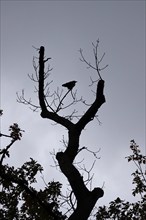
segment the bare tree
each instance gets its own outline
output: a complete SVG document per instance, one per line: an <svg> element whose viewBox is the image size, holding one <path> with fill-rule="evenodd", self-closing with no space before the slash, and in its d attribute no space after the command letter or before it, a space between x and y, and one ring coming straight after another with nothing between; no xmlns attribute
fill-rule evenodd
<svg viewBox="0 0 146 220"><path fill-rule="evenodd" d="M83 54L83 50L80 49L81 61L87 64L87 67L93 69L97 72L97 76L96 80L91 79L91 84L96 84L95 99L91 105L87 105L85 101L81 98L77 100L76 92L72 92L76 82L77 81L71 81L62 85L68 88L67 92L63 96L62 90L57 89L57 91L51 94L49 89L50 83L46 82L46 80L49 76L51 69L49 65L46 72L45 68L45 64L52 58L45 58L45 49L43 45L38 49L39 53L39 62L38 67L33 60L33 64L35 71L36 76L29 76L32 80L38 82L38 87L37 89L39 102L39 106L32 104L31 100L27 101L24 97L24 90L21 97L18 94L18 101L25 104L29 105L35 110L39 108L41 110L41 114L40 114L42 118L49 119L65 127L68 131L68 139L65 150L56 154L56 158L58 162L60 168L62 172L67 178L69 183L76 198L76 206L68 219L71 220L87 220L97 201L104 193L102 188L96 187L92 190L88 189L78 169L74 165L74 161L77 155L82 149L79 149L79 143L81 134L86 125L94 119L99 109L105 101L105 97L103 93L104 87L104 81L101 76L101 71L105 69L107 66L100 68L101 61L102 61L105 54L98 60L98 49L99 41L97 41L96 44L92 44L93 48L93 52L95 60L95 65L93 65L85 59ZM64 109L75 104L80 101L84 103L88 108L84 114L78 115L76 110L74 110L68 115L63 116L59 114ZM69 104L65 105L64 102L68 94L71 94L71 100ZM76 116L77 122L73 122L74 117ZM48 101L50 97L53 101Z"/></svg>

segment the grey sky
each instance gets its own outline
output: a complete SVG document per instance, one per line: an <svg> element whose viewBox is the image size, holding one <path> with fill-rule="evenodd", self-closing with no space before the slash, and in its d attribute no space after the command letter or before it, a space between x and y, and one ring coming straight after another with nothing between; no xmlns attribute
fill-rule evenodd
<svg viewBox="0 0 146 220"><path fill-rule="evenodd" d="M109 64L109 67L103 71L102 76L105 81L105 90L106 102L101 108L98 114L102 123L101 127L96 120L90 123L83 132L81 138L81 147L85 145L92 150L97 150L101 148L99 155L102 158L96 162L94 171L95 175L94 179L93 186L102 186L105 181L105 196L99 200L97 204L105 204L109 201L119 196L123 199L134 199L131 195L131 182L130 175L133 167L123 158L130 153L129 146L130 139L134 139L142 148L143 154L145 151L145 1L1 1L1 106L4 112L1 122L3 132L7 132L8 126L16 121L25 132L22 141L17 143L11 151L10 163L18 165L32 157L42 163L46 169L45 178L48 180L59 178L63 183L66 178L54 169L49 167L53 162L49 154L52 149L57 149L62 148L61 140L66 131L60 126L52 126L50 121L41 119L38 113L34 113L24 106L16 102L16 92L25 89L27 98L32 97L36 103L37 101L33 93L34 88L32 83L27 76L28 73L33 73L32 60L33 55L38 55L32 46L39 47L44 44L46 51L46 56L52 57L50 63L53 68L51 79L53 79L52 89L54 90L58 85L61 88L62 83L71 80L78 80L77 84L78 94L84 97L89 102L93 100L93 95L89 86L90 82L90 76L96 79L96 73L91 69L87 69L85 64L79 61L80 56L78 50L82 48L86 57L89 61L93 62L94 58L92 52L92 42L95 42L99 37L100 43L100 56L103 52L107 52L102 65ZM90 168L93 158L91 155L86 154L85 161ZM84 157L84 152L77 157L80 159Z"/></svg>

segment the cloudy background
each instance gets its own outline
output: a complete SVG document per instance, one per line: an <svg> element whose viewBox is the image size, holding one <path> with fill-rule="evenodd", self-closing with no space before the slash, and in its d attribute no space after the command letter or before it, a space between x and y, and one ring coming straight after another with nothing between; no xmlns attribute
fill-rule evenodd
<svg viewBox="0 0 146 220"><path fill-rule="evenodd" d="M26 98L31 98L37 104L36 94L34 94L34 83L28 79L27 73L33 73L32 58L38 55L36 50L32 46L38 47L45 46L46 56L53 58L50 62L53 69L50 80L54 79L51 86L52 91L61 86L65 82L71 80L78 80L76 87L78 91L78 97L82 96L89 102L93 101L94 97L89 86L90 82L90 76L96 80L96 72L91 69L87 69L85 64L80 61L79 49L82 48L86 57L90 62L94 62L94 58L92 52L92 42L96 42L99 37L100 42L99 49L99 54L107 53L103 61L103 65L110 64L102 73L102 76L105 81L105 90L106 102L101 108L98 113L101 124L100 126L97 120L90 123L82 133L80 147L85 146L94 151L101 149L98 155L101 159L96 162L93 172L94 176L93 187L98 186L104 186L105 196L98 201L98 205L106 204L117 197L132 201L136 199L131 196L131 173L136 168L127 162L125 156L130 155L129 144L131 139L134 139L141 147L143 153L145 153L145 1L115 1L1 1L1 108L5 111L1 119L1 129L3 133L7 133L9 125L16 122L25 132L21 141L16 143L10 151L12 157L7 161L12 165L19 166L31 157L35 159L45 167L44 177L46 181L54 180L58 180L65 184L64 189L66 188L66 178L54 168L49 166L54 164L49 152L53 150L63 149L63 145L61 141L64 134L66 138L66 130L59 125L53 126L51 121L42 119L38 113L33 113L27 106L17 103L16 98L16 92L20 92L25 89ZM90 168L94 159L93 155L82 151L78 156L77 161L83 160L88 170ZM39 186L45 186L40 176L39 176ZM3 148L7 141L3 139L1 142ZM84 109L80 106L80 110Z"/></svg>

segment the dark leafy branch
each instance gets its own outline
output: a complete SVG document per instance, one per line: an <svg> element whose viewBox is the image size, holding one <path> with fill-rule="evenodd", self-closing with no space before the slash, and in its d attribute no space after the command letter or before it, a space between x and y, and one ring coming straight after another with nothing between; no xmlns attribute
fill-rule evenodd
<svg viewBox="0 0 146 220"><path fill-rule="evenodd" d="M0 167L0 183L2 183L6 194L6 190L11 188L11 192L12 191L16 188L17 188L19 198L21 194L21 197L26 201L22 206L22 212L29 208L27 206L28 201L30 201L32 205L35 201L35 205L37 208L37 212L42 210L47 217L48 220L52 218L54 220L62 220L66 218L61 217L60 213L56 211L54 213L53 209L54 203L50 202L47 202L45 196L47 196L49 192L46 191L46 195L45 195L45 191L43 192L38 192L32 187L28 185L29 181L31 183L35 182L35 178L34 177L38 171L42 171L42 169L39 164L37 164L32 158L31 161L26 163L20 168L16 171L13 167L9 168L7 165L1 166ZM26 179L28 176L28 180ZM41 198L45 197L44 198L44 199Z"/></svg>
<svg viewBox="0 0 146 220"><path fill-rule="evenodd" d="M128 162L133 161L137 168L135 172L133 174L132 172L133 180L133 184L137 185L136 186L133 190L133 193L131 193L135 196L136 194L140 194L141 196L142 197L143 197L143 193L145 193L146 191L146 169L144 172L141 166L146 165L146 156L142 155L138 145L136 144L134 140L131 140L131 144L130 147L133 153L133 154L125 158L129 159L128 160Z"/></svg>
<svg viewBox="0 0 146 220"><path fill-rule="evenodd" d="M9 127L10 134L8 135L4 134L0 132L0 137L6 137L11 139L11 141L5 148L0 150L0 154L1 156L0 160L0 164L1 166L5 157L9 157L9 150L12 145L18 140L21 140L22 134L23 131L24 133L24 130L21 130L18 125L19 124L15 123Z"/></svg>
<svg viewBox="0 0 146 220"><path fill-rule="evenodd" d="M44 169L36 161L31 158L29 162L24 163L20 168L16 169L12 166L7 165L9 164L4 164L4 159L10 156L9 151L12 146L16 141L21 139L23 130L19 128L18 124L15 123L9 127L10 135L0 133L0 137L5 137L10 139L10 143L4 148L0 150L0 184L1 188L0 195L0 203L4 208L2 211L0 208L0 218L4 219L8 219L15 218L20 219L19 215L19 211L17 207L19 199L24 201L21 205L19 203L19 209L21 210L21 214L20 214L23 219L28 219L27 216L30 212L31 217L34 217L34 219L38 219L38 216L41 215L40 217L41 219L43 215L45 220L62 220L67 218L61 214L58 210L59 208L57 199L60 194L60 189L61 185L57 185L57 182L52 182L46 186L44 191L40 190L40 191L35 190L30 184L37 182L35 177L39 171L41 173ZM50 190L54 190L51 193Z"/></svg>
<svg viewBox="0 0 146 220"><path fill-rule="evenodd" d="M132 173L133 178L133 182L132 182L135 186L132 192L133 197L134 196L139 195L141 196L141 200L133 203L120 199L119 197L113 201L111 201L107 207L105 206L99 207L97 212L96 217L97 220L119 219L136 220L134 219L142 220L146 219L146 173L145 168L146 160L146 156L141 154L141 152L140 148L133 139L132 141L131 139L130 147L132 151L132 154L126 157L127 160L134 163L136 167L136 171Z"/></svg>

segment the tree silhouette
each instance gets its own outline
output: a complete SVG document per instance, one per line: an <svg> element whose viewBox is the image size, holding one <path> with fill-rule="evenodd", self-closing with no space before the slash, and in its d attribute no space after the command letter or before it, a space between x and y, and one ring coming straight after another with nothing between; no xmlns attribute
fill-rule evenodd
<svg viewBox="0 0 146 220"><path fill-rule="evenodd" d="M17 93L18 102L28 105L35 110L40 109L40 114L42 118L51 120L58 124L62 125L64 127L68 130L68 139L65 150L56 154L56 158L58 162L60 169L67 179L71 187L76 199L76 207L73 207L73 211L68 219L71 220L77 219L83 220L87 220L96 203L98 199L102 197L104 193L102 188L96 186L93 190L89 190L86 185L81 174L74 164L74 161L77 155L82 149L79 148L79 142L81 134L86 125L90 122L97 117L97 113L99 109L105 101L104 90L104 81L101 76L101 71L105 69L107 66L100 68L100 64L103 59L104 55L98 60L98 56L97 49L99 45L99 41L97 41L95 45L92 44L93 48L93 52L95 59L95 65L91 65L83 56L83 50L80 49L81 61L87 64L88 68L92 68L97 71L97 76L96 80L92 80L92 84L96 84L95 99L91 105L87 105L85 100L81 98L77 100L76 92L72 92L76 82L77 81L73 81L63 84L63 86L68 88L68 91L64 94L58 90L52 94L50 94L49 86L51 82L45 82L49 77L51 69L49 64L47 70L45 68L46 63L52 58L45 58L45 49L43 45L37 50L39 51L38 66L36 63L34 58L33 60L33 64L35 72L35 78L33 75L29 76L33 81L38 83L38 87L37 89L39 102L38 106L33 104L30 100L25 99L24 92L23 90L21 97ZM9 172L5 171L6 167L3 167L1 162L2 178L7 178L11 181L21 186L23 191L24 190L34 198L40 206L47 209L47 214L53 218L51 219L58 219L60 213L54 214L51 203L46 203L40 199L40 197L35 189L31 189L28 187L26 175L22 175L22 179L16 178L17 170L13 171L15 174L8 177ZM84 114L78 115L76 110L74 110L68 115L61 115L61 112L65 109L79 102L82 102L87 108ZM66 105L63 103L70 92L72 96L70 103ZM36 172L33 173L32 178L34 178L35 173L42 170L37 166ZM74 122L74 118L76 118L77 122ZM33 160L33 165L35 168L35 163ZM52 98L52 101L49 99Z"/></svg>
<svg viewBox="0 0 146 220"><path fill-rule="evenodd" d="M38 91L39 97L39 102L41 109L41 117L49 119L67 128L68 132L68 142L66 150L63 152L59 152L55 155L62 172L67 178L69 182L75 196L77 200L77 206L74 211L69 218L69 220L78 219L83 220L88 218L97 200L104 195L102 188L96 187L91 191L87 188L83 180L83 178L73 163L79 151L79 142L80 136L82 131L88 123L94 119L98 110L105 101L105 98L103 93L104 85L104 80L100 79L97 84L96 97L93 103L75 124L70 120L65 117L60 116L55 110L51 111L47 107L46 97L44 93L44 87L45 73L44 66L45 62L44 57L44 53L45 49L42 45L39 50L39 87Z"/></svg>
<svg viewBox="0 0 146 220"><path fill-rule="evenodd" d="M24 92L23 90L21 96L17 95L19 102L30 106L35 111L39 109L41 117L45 119L49 119L65 127L68 131L68 141L63 143L67 148L63 151L55 154L57 160L61 171L67 178L72 190L69 195L63 200L70 204L72 212L68 219L71 220L87 220L94 207L97 200L104 195L103 189L97 186L93 190L89 190L85 181L74 163L76 156L81 150L86 149L91 152L96 156L96 153L90 150L85 147L79 148L79 142L81 134L87 124L97 117L97 112L105 101L105 98L103 93L104 87L104 81L101 76L101 71L105 69L107 65L101 68L100 64L105 54L98 60L97 51L99 41L97 41L95 45L93 43L93 52L95 59L95 66L86 60L83 54L83 50L80 49L81 61L86 63L87 67L96 70L97 74L97 79L93 80L91 77L91 85L96 85L95 98L94 102L89 106L83 98L78 99L75 91L74 90L75 81L71 81L71 86L65 83L64 85L69 90L64 93L58 89L51 95L49 88L51 82L46 82L50 75L51 69L49 65L47 71L45 69L45 63L52 58L45 59L45 48L42 46L38 49L39 53L39 65L37 65L33 59L33 64L35 71L35 78L33 75L29 76L33 81L38 83L38 88L37 88L39 103L38 107L29 100L25 99ZM61 196L61 183L52 181L46 184L44 189L37 190L31 185L37 181L36 176L38 172L42 173L43 169L41 165L31 158L19 168L15 168L4 163L5 158L10 156L9 150L15 142L21 140L23 130L19 128L18 124L15 123L9 127L9 134L4 134L0 131L0 137L9 138L11 142L0 150L0 219L12 220L16 219L37 220L63 220L67 218L66 214L62 214L59 208L62 204L59 198ZM118 197L118 198L110 202L109 207L104 206L98 208L98 211L94 217L99 220L110 219L122 219L133 220L137 219L142 220L146 219L146 174L142 167L146 165L146 157L141 154L139 147L132 139L130 147L132 151L131 155L127 157L128 162L133 161L137 167L136 171L132 173L134 188L132 192L133 196L140 195L142 200L134 203L126 202ZM61 113L67 108L68 108L80 102L83 103L87 108L84 114L79 115L75 109L68 115L62 115ZM64 105L66 98L71 92L71 99L69 103ZM76 198L76 202L74 205L72 198L73 193ZM91 170L87 171L84 167L84 171L90 175ZM1 117L4 111L0 110L0 115ZM73 122L75 118L77 122ZM90 176L87 181L90 181Z"/></svg>

